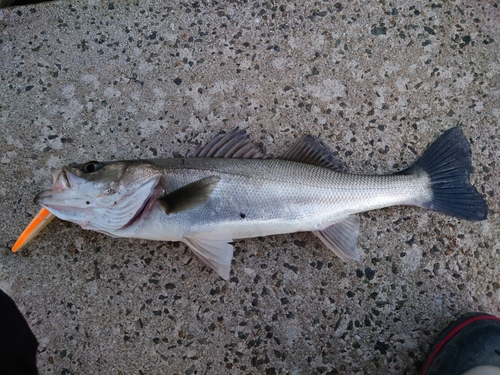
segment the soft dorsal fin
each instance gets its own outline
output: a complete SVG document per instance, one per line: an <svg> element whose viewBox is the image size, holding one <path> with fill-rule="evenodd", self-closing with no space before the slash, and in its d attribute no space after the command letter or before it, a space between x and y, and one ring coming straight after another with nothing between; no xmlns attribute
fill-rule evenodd
<svg viewBox="0 0 500 375"><path fill-rule="evenodd" d="M167 214L183 211L204 203L215 188L217 184L220 180L220 176L209 176L186 185L158 199L159 202Z"/></svg>
<svg viewBox="0 0 500 375"><path fill-rule="evenodd" d="M262 152L249 138L245 130L240 130L238 127L226 134L223 130L219 133L207 144L198 146L192 156L193 157L232 158L242 158L246 159L255 158L269 158L270 156Z"/></svg>
<svg viewBox="0 0 500 375"><path fill-rule="evenodd" d="M334 155L330 148L325 145L321 140L311 135L304 135L289 149L280 157L280 159L299 162L324 167L340 172L346 172L346 169L340 159Z"/></svg>

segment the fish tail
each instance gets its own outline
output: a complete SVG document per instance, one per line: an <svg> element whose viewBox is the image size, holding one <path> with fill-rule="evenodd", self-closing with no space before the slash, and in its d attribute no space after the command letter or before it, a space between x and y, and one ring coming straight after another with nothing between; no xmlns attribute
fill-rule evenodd
<svg viewBox="0 0 500 375"><path fill-rule="evenodd" d="M405 174L426 172L430 180L432 193L431 199L426 202L422 202L419 206L441 212L456 217L477 221L486 219L488 208L483 197L470 182L471 160L471 151L469 143L460 128L456 127L447 131L433 143L419 159L408 169L401 173Z"/></svg>

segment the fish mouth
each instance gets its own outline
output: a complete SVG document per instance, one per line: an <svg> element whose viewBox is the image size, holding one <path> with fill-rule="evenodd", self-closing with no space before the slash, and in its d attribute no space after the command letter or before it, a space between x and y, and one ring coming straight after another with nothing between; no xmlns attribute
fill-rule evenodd
<svg viewBox="0 0 500 375"><path fill-rule="evenodd" d="M70 185L67 177L63 170L57 169L53 169L51 172L53 180L53 189L57 190L61 190L70 187Z"/></svg>
<svg viewBox="0 0 500 375"><path fill-rule="evenodd" d="M53 182L53 190L74 189L78 189L78 188L84 180L84 179L76 175L65 169L60 170L52 170Z"/></svg>
<svg viewBox="0 0 500 375"><path fill-rule="evenodd" d="M64 169L53 169L51 172L53 180L53 184L52 189L44 191L40 193L35 197L34 202L41 205L45 206L49 204L52 200L56 199L60 199L61 195L70 190L77 190L80 185L83 181L83 179L68 171Z"/></svg>

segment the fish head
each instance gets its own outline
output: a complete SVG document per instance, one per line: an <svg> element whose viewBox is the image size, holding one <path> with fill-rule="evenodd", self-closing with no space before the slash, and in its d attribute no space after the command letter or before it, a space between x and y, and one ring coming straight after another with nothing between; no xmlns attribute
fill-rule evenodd
<svg viewBox="0 0 500 375"><path fill-rule="evenodd" d="M161 189L158 185L161 178L161 171L147 162L122 161L114 162L102 162L92 161L84 164L67 166L58 170L52 170L53 184L52 189L42 192L35 198L35 202L45 207L56 216L63 220L71 221L80 225L84 228L99 231L110 235L134 221L143 211L147 206L156 189Z"/></svg>

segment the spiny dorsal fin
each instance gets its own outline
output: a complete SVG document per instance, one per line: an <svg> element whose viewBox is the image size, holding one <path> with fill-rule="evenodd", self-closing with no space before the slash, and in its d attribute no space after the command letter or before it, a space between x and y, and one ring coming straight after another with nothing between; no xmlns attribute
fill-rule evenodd
<svg viewBox="0 0 500 375"><path fill-rule="evenodd" d="M343 164L324 143L317 138L310 135L304 135L289 149L280 157L280 159L299 162L324 167L340 172L346 172L346 169Z"/></svg>
<svg viewBox="0 0 500 375"><path fill-rule="evenodd" d="M210 176L186 185L162 197L158 201L164 209L167 214L170 214L186 210L198 205L204 203L215 188L220 179L220 176Z"/></svg>
<svg viewBox="0 0 500 375"><path fill-rule="evenodd" d="M226 134L223 130L217 134L210 142L205 145L199 145L192 156L193 157L232 158L242 158L246 159L255 158L269 158L270 156L262 152L249 138L245 130L240 130L238 127Z"/></svg>

